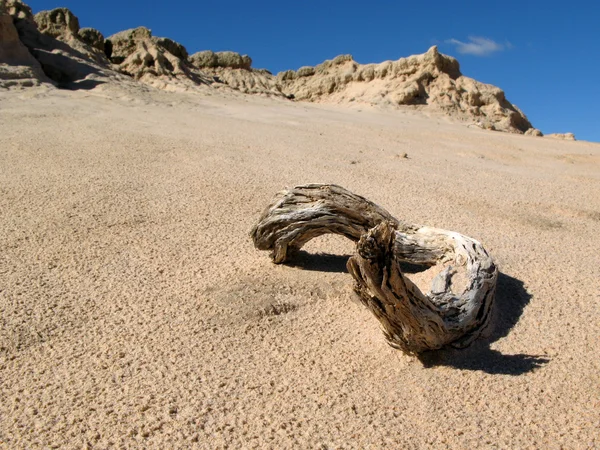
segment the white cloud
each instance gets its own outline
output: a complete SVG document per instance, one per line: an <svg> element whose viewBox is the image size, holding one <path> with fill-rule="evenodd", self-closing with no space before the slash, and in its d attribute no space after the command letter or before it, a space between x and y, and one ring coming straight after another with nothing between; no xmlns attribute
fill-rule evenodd
<svg viewBox="0 0 600 450"><path fill-rule="evenodd" d="M505 46L494 41L483 37L471 36L469 38L469 42L463 42L456 39L452 39L446 40L446 43L452 44L456 46L458 52L462 54L469 54L477 56L487 56L495 52L498 52L504 50ZM505 47L511 48L512 44L509 44Z"/></svg>

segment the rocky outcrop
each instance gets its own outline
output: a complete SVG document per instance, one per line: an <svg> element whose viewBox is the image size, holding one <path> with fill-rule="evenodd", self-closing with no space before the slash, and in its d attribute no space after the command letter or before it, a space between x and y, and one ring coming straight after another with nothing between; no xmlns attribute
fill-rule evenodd
<svg viewBox="0 0 600 450"><path fill-rule="evenodd" d="M81 28L77 33L78 38L86 44L96 49L105 55L105 38L101 32L93 28L87 28Z"/></svg>
<svg viewBox="0 0 600 450"><path fill-rule="evenodd" d="M195 53L190 58L190 62L195 66L201 69L214 68L219 68L240 69L251 70L252 60L248 55L242 55L233 51L213 52L209 50Z"/></svg>
<svg viewBox="0 0 600 450"><path fill-rule="evenodd" d="M212 76L213 81L217 83L223 83L233 89L246 94L254 94L279 97L288 97L282 92L281 87L276 78L269 72L263 69L252 69L248 70L242 69L216 68L212 69L203 69L202 72L208 75Z"/></svg>
<svg viewBox="0 0 600 450"><path fill-rule="evenodd" d="M284 92L304 101L344 103L357 102L378 105L425 105L444 112L460 120L477 122L487 129L523 133L532 128L526 117L518 108L507 101L502 90L494 86L482 83L462 75L456 59L439 53L435 45L426 53L383 63L362 65L355 62L350 55L342 55L314 67L304 67L296 71L281 72L277 77Z"/></svg>
<svg viewBox="0 0 600 450"><path fill-rule="evenodd" d="M188 53L185 47L181 44L168 38L162 37L153 37L153 41L159 46L165 49L173 55L183 61L187 61L188 57Z"/></svg>
<svg viewBox="0 0 600 450"><path fill-rule="evenodd" d="M114 64L119 65L123 62L138 49L138 44L143 43L150 43L152 36L150 30L145 27L138 27L138 28L122 31L106 38L106 42L111 44L112 52L110 60Z"/></svg>
<svg viewBox="0 0 600 450"><path fill-rule="evenodd" d="M543 137L543 133L538 129L534 128L531 128L524 133L526 135L539 137Z"/></svg>
<svg viewBox="0 0 600 450"><path fill-rule="evenodd" d="M14 25L18 32L20 41L26 46L30 53L39 63L45 75L56 83L59 87L70 88L91 88L111 78L118 78L118 74L110 69L110 64L102 52L81 40L78 34L79 28L79 21L69 10L62 8L50 11L44 11L33 16L30 9L19 0L7 0L8 11L12 16Z"/></svg>
<svg viewBox="0 0 600 450"><path fill-rule="evenodd" d="M82 55L77 55L83 60L88 59L103 67L108 68L108 61L105 55L99 40L101 36L96 35L93 39L91 34L94 32L85 31L81 33L78 18L71 11L66 8L57 8L50 11L42 11L34 15L34 20L39 31L45 35L67 44L73 49ZM91 37L92 43L87 42L82 36Z"/></svg>
<svg viewBox="0 0 600 450"><path fill-rule="evenodd" d="M209 83L208 78L187 63L188 53L184 46L167 38L154 37L149 29L144 27L138 28L122 31L106 39L106 44L110 46L111 52L110 60L117 67L119 71L145 83L164 89L177 88L188 88Z"/></svg>
<svg viewBox="0 0 600 450"><path fill-rule="evenodd" d="M78 34L79 28L79 20L71 11L66 8L57 8L50 11L42 11L34 15L34 19L40 32L52 37L63 40L69 40Z"/></svg>
<svg viewBox="0 0 600 450"><path fill-rule="evenodd" d="M3 7L6 13L12 17L15 21L20 20L33 20L33 16L31 8L20 0L4 0L0 3L0 7Z"/></svg>
<svg viewBox="0 0 600 450"><path fill-rule="evenodd" d="M576 139L574 134L572 133L552 133L545 136L547 137L555 139L568 140L575 141Z"/></svg>
<svg viewBox="0 0 600 450"><path fill-rule="evenodd" d="M248 55L242 55L238 53L229 51L218 52L206 51L194 53L189 59L190 64L203 73L210 76L214 82L224 84L231 88L246 94L260 94L270 96L284 97L281 87L276 78L269 71L262 69L255 69L251 68L252 60Z"/></svg>
<svg viewBox="0 0 600 450"><path fill-rule="evenodd" d="M30 54L28 50L21 42L16 28L13 22L13 17L9 13L9 9L15 17L21 17L21 20L32 18L31 11L22 4L9 3L10 5L0 3L0 88L22 87L20 88L35 86L45 83L50 83L50 81L45 75L39 62Z"/></svg>
<svg viewBox="0 0 600 450"><path fill-rule="evenodd" d="M161 89L172 90L187 90L210 86L223 89L230 88L244 93L283 96L276 79L268 71L251 69L252 60L247 56L232 52L199 52L189 57L184 46L168 38L154 37L148 28L141 27L120 32L106 39L105 47L110 48L110 60L120 72L128 75L139 81Z"/></svg>
<svg viewBox="0 0 600 450"><path fill-rule="evenodd" d="M0 17L0 78L4 87L22 79L26 86L52 79L60 88L93 87L110 79L122 81L136 80L163 90L194 90L207 87L236 90L243 93L292 98L301 101L343 103L363 103L393 107L412 106L442 112L452 117L486 129L540 136L541 132L533 128L524 114L506 99L503 91L497 87L482 83L462 75L457 59L439 53L435 46L425 53L378 64L359 65L350 55L341 55L314 67L306 66L296 71L285 71L274 77L269 71L253 69L251 57L230 51L219 52L203 51L189 56L184 46L168 38L153 36L149 28L141 27L120 32L106 39L98 30L80 27L78 18L66 8L43 11L33 16L30 8L19 0L1 0L4 11Z"/></svg>

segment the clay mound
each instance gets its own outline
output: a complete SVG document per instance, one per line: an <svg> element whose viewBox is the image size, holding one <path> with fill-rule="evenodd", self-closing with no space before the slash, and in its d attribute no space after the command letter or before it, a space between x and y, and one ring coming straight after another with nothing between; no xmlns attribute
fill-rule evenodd
<svg viewBox="0 0 600 450"><path fill-rule="evenodd" d="M193 54L189 59L189 63L195 67L203 73L211 77L214 82L219 83L223 83L229 87L246 94L259 94L270 96L284 97L281 87L277 79L269 71L262 69L255 69L251 68L252 60L248 55L242 55L238 53L229 51L220 52L204 51ZM214 87L219 87L218 84Z"/></svg>
<svg viewBox="0 0 600 450"><path fill-rule="evenodd" d="M166 90L185 89L209 83L210 81L206 76L187 63L188 53L184 46L168 38L153 37L149 29L144 27L137 28L123 31L109 37L106 41L106 46L110 48L110 60L117 67L119 71L147 84Z"/></svg>
<svg viewBox="0 0 600 450"><path fill-rule="evenodd" d="M4 88L19 87L19 88L36 86L45 83L50 83L50 81L45 75L40 64L29 52L20 40L17 30L14 25L11 13L16 17L21 17L21 20L32 18L31 11L26 5L18 3L6 2L8 4L0 3L0 88Z"/></svg>
<svg viewBox="0 0 600 450"><path fill-rule="evenodd" d="M507 101L502 90L494 86L479 82L461 75L458 60L439 53L435 45L424 54L376 64L360 65L349 55L343 55L314 67L304 67L296 71L281 72L277 77L284 92L293 96L298 100L341 103L357 102L378 105L426 105L442 111L460 120L476 121L482 128L519 133L524 133L532 127L526 117L518 108Z"/></svg>

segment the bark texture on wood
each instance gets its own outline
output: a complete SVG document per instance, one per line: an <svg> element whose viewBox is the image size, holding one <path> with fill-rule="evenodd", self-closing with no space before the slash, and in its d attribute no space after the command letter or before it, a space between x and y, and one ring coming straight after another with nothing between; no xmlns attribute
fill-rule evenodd
<svg viewBox="0 0 600 450"><path fill-rule="evenodd" d="M340 234L357 242L357 253L348 260L348 270L356 281L355 289L361 301L378 319L389 344L409 354L416 354L446 346L465 347L479 337L489 323L494 298L498 269L480 242L455 232L403 223L375 204L338 186L332 185L309 184L280 192L265 211L251 233L256 247L262 250L271 250L274 263L284 262L292 250L297 250L312 238L328 233ZM428 292L424 293L402 273L401 263L425 265L439 265L443 269L434 279Z"/></svg>

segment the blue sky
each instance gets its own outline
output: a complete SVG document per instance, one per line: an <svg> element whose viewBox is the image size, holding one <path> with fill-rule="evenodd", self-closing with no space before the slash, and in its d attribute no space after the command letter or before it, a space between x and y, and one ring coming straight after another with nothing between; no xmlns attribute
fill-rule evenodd
<svg viewBox="0 0 600 450"><path fill-rule="evenodd" d="M332 0L328 1L200 1L182 0L172 3L149 0L105 0L101 2L69 0L25 0L35 12L62 6L68 7L79 18L81 26L97 28L106 36L125 29L145 25L157 36L169 37L185 45L190 54L200 50L231 50L250 55L256 68L266 68L274 73L307 65L315 65L336 55L349 53L360 63L380 62L424 52L435 43L441 52L459 58L462 74L498 86L506 92L507 98L526 114L534 126L546 133L573 132L578 139L600 142L600 4L597 0L579 1L505 1L501 2L441 1L433 0L426 2Z"/></svg>

